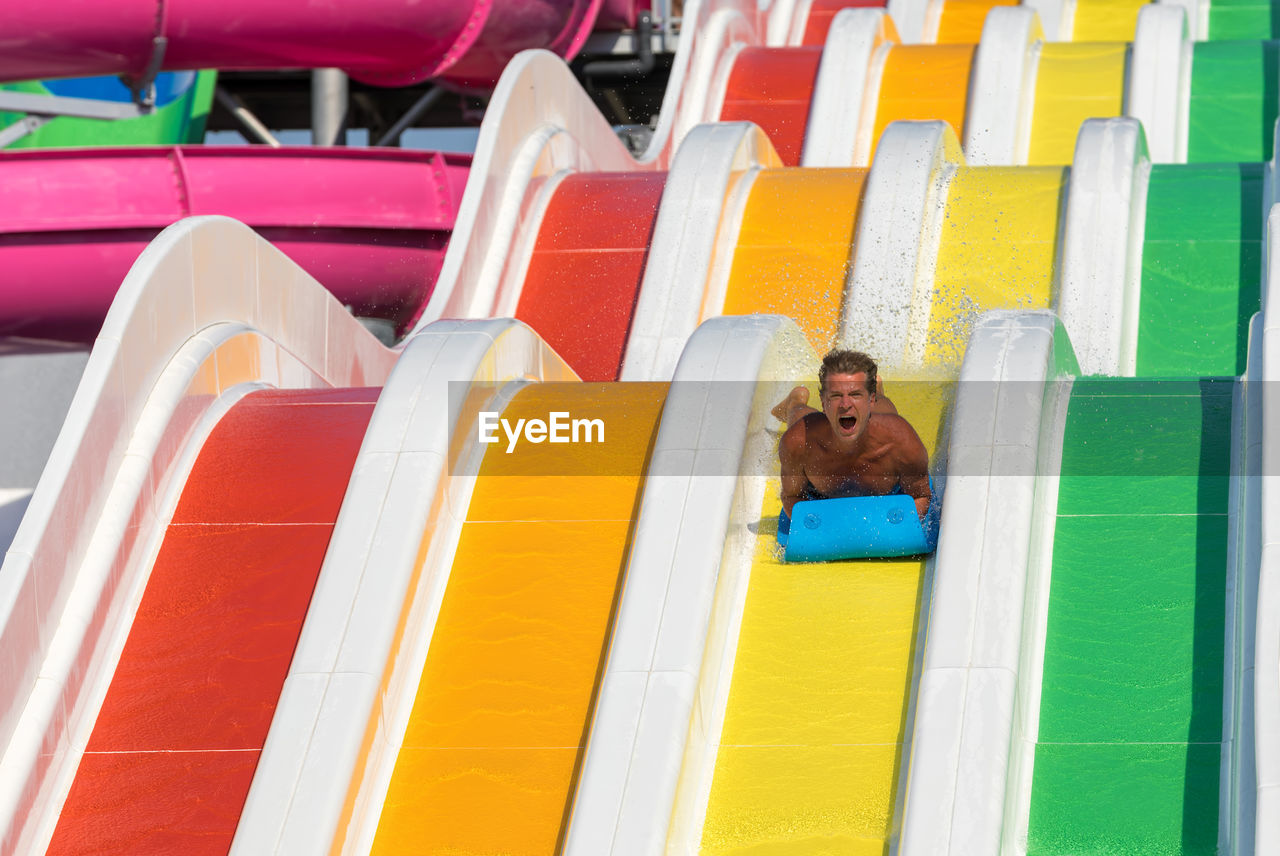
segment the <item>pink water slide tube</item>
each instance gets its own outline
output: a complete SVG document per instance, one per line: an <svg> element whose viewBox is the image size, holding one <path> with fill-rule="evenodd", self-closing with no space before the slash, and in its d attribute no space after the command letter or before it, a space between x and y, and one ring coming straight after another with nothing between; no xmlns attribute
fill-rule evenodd
<svg viewBox="0 0 1280 856"><path fill-rule="evenodd" d="M0 223L0 335L88 343L95 338L115 292L139 253L163 228L185 216L222 213L246 223L296 261L357 314L389 319L403 330L417 318L434 286L466 181L470 156L387 149L258 148L190 146L181 147L11 152L0 158L0 187L5 188Z"/></svg>
<svg viewBox="0 0 1280 856"><path fill-rule="evenodd" d="M121 74L142 78L148 71L211 68L230 70L338 67L362 82L396 87L436 77L465 88L491 87L510 58L525 48L547 48L569 59L578 51L593 27L605 0L108 0L63 0L53 3L8 0L0 5L0 80ZM610 17L635 17L632 11L618 9L618 0L609 0Z"/></svg>

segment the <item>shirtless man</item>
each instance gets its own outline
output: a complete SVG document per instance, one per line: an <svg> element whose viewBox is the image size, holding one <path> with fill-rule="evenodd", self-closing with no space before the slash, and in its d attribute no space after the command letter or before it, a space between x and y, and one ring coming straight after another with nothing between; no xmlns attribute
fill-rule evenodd
<svg viewBox="0 0 1280 856"><path fill-rule="evenodd" d="M875 361L860 352L836 350L825 356L819 375L822 411L807 406L808 391L798 386L772 413L790 424L780 443L783 510L789 516L797 500L900 493L912 496L922 521L928 511L932 496L929 484L927 450L910 424L898 414L877 381Z"/></svg>

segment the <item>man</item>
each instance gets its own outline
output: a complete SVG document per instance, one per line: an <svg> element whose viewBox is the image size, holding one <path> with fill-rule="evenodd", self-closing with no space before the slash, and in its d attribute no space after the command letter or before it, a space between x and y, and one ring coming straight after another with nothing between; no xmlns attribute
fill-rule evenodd
<svg viewBox="0 0 1280 856"><path fill-rule="evenodd" d="M901 493L912 497L922 522L929 510L932 494L929 483L927 451L916 432L884 395L877 382L875 362L864 353L835 349L825 357L818 375L822 411L807 406L808 391L799 386L771 412L790 424L780 442L783 509L789 520L793 505L800 500Z"/></svg>

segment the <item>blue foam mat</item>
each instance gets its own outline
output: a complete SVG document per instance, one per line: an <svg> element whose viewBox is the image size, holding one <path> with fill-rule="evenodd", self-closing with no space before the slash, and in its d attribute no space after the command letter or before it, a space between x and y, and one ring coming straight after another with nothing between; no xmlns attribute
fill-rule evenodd
<svg viewBox="0 0 1280 856"><path fill-rule="evenodd" d="M777 540L785 549L785 562L809 562L847 559L912 556L930 553L936 548L940 513L940 499L935 489L929 510L923 522L919 517L912 497L899 494L883 496L857 497L801 501L794 504L791 519L784 512L780 515Z"/></svg>

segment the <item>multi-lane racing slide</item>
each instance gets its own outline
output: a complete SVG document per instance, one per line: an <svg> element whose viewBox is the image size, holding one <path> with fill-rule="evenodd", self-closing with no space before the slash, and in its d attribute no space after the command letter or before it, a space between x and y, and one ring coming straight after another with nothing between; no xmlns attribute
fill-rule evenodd
<svg viewBox="0 0 1280 856"><path fill-rule="evenodd" d="M969 776L921 777L969 744L928 729L932 699L967 711L969 685L948 688L944 671L976 666L929 659L959 637L931 617L957 567L945 539L936 565L859 563L859 570L780 565L771 554L768 407L832 340L873 348L902 390L894 396L928 441L939 476L965 476L963 419L962 343L983 308L1056 306L1086 372L1242 373L1242 324L1259 302L1245 217L1205 247L1188 241L1186 220L1159 217L1187 198L1201 211L1244 211L1264 194L1260 169L1145 172L1138 144L1106 136L1071 169L967 166L955 140L934 125L879 147L872 169L786 170L771 142L740 125L694 131L676 155L674 135L637 166L601 123L525 74L556 64L535 55L514 70L505 106L544 130L488 134L476 155L483 179L458 212L468 240L447 252L436 297L397 363L323 298L273 290L309 281L262 244L218 221L170 231L146 259L164 281L196 276L189 290L128 292L81 389L106 423L73 416L8 561L16 674L5 768L10 841L93 847L107 829L132 850L202 837L247 853L438 846L506 849L515 840L595 854L641 842L687 850L834 840L843 848L912 848L914 808L948 805L911 796L918 782L969 788ZM199 645L178 652L216 705L245 705L241 734L213 734L166 713L164 728L134 725L132 684L165 652L165 623L207 599L215 617L189 618L241 643L252 638L220 615L240 611L213 579L193 593L168 580L166 563L200 539L262 528L281 541L311 538L280 611L246 620L274 625L286 648L307 613L293 659L277 652L258 696L237 676L211 673ZM1014 809L997 819L997 835L1071 850L1093 833L1058 808L1053 784L1094 761L1071 748L1091 741L1061 728L1081 690L1060 679L1081 634L1053 630L1078 605L1049 597L1043 658L998 687L999 705L1038 692L1039 744L994 775ZM324 439L333 471L305 491L251 508L201 487L241 443L282 458L253 472L292 471L277 419ZM1182 809L1188 795L1215 794L1200 747L1180 779L1171 775L1176 748L1151 757L1159 831L1133 841L1201 843L1242 816L1232 801L1210 819ZM206 792L187 792L160 826L124 805L122 786L91 787L95 768L146 763L163 754L217 771ZM619 446L577 448L567 464L549 444L479 445L475 432L484 412L516 421L579 415L621 429ZM593 292L618 308L595 316L594 301L571 310L602 330L553 311L555 277L532 278L569 258L603 278L618 269L631 291L598 285ZM1039 339L1039 357L1005 363L973 350L974 366L1039 365L1045 377L1071 367L1053 323L1006 320L980 328L1007 345ZM587 181L621 213L649 211L621 238L555 213L561 191L580 208ZM1140 747L1177 731L1188 709L1202 738L1213 686L1195 684L1163 721L1118 739ZM1155 289L1183 279L1236 295L1209 328L1175 311L1189 296ZM1199 409L1212 438L1221 428L1220 383L1168 395L1165 429ZM425 326L441 316L515 313L547 330L563 360L521 327L495 321L474 329ZM1120 421L1133 390L1082 380L1078 408ZM1190 470L1211 519L1222 448L1209 446ZM568 365L595 380L645 379L662 384L516 388L508 380L575 379ZM801 323L716 321L688 340L702 318L780 308ZM314 398L245 391L240 382L341 388ZM191 319L152 354L135 330L169 329L172 315ZM1049 516L1069 517L1071 464L1063 439L1063 487ZM1032 444L1015 431L985 445L1014 459ZM1191 342L1214 362L1160 369ZM188 335L219 318L253 325L199 334L176 362ZM198 283L240 283L241 304ZM1214 649L1194 641L1194 661L1212 673ZM1072 567L1057 538L1045 568ZM759 790L760 770L795 788ZM1211 553L1217 522L1196 519ZM944 532L967 534L978 530L944 517ZM842 217L813 217L822 206L840 206ZM723 437L724 413L742 432Z"/></svg>
<svg viewBox="0 0 1280 856"><path fill-rule="evenodd" d="M962 176L956 165L958 154L954 141L946 143L947 135L941 131L940 126L929 126L922 129L924 136L917 134L916 129L908 128L903 132L907 137L887 150L883 158L893 166L880 171L881 178L877 181L873 173L863 206L878 215L863 219L859 239L864 245L883 248L882 253L888 259L903 249L889 239L892 235L914 234L917 251L913 255L918 256L920 247L929 241L928 235L933 234L941 242L935 250L930 244L930 252L942 253L949 244L955 249L951 251L971 254L968 271L981 271L990 276L992 272L993 259L1002 259L1004 266L994 268L1000 274L994 278L1014 292L1012 297L1006 294L999 294L996 288L992 288L992 301L1012 301L1012 305L1047 305L1049 301L1049 284L1053 279L1053 264L1058 255L1058 241L1079 243L1085 250L1077 253L1080 265L1097 258L1101 246L1108 242L1093 240L1093 244L1089 244L1090 239L1100 231L1096 228L1088 228L1085 224L1089 216L1097 216L1094 208L1109 209L1107 205L1098 206L1096 198L1090 196L1088 191L1112 187L1112 182L1101 177L1095 178L1093 185L1085 178L1080 179L1079 192L1083 200L1073 205L1069 204L1066 219L1069 223L1078 223L1077 228L1083 233L1075 238L1068 237L1059 238L1057 223L1058 212L1062 204L1060 194L1064 192L1061 169L1052 171L1047 179L1050 190L1046 198L1040 199L1041 194L1034 193L1035 182L1027 183L1025 192L1013 189L1016 185L1011 179L1008 185L1007 198L988 201L993 203L986 209L971 199L966 203L964 195L958 192L968 180L975 187L983 186L983 180L998 180L1002 174L1000 170L985 168L974 168L972 176ZM390 771L404 767L407 762L403 760L393 762L387 758L403 758L404 746L397 746L394 742L399 737L393 728L389 737L382 732L390 727L380 718L369 719L367 726L357 727L347 724L345 738L341 737L334 713L330 713L327 717L331 727L325 733L325 737L337 740L339 745L350 747L344 751L334 751L333 744L326 744L315 738L305 754L290 758L286 752L278 756L284 762L276 773L268 773L268 769L277 769L273 764L267 764L266 759L262 768L263 781L296 786L298 790L291 799L293 807L282 828L269 830L270 841L294 841L294 846L301 847L303 842L310 842L309 846L330 846L316 840L313 836L330 834L312 822L304 822L303 817L311 817L318 809L322 815L350 817L354 831L346 832L340 829L331 831L352 846L350 842L373 842L383 833L375 831L385 828L379 823L391 823L385 818L392 817L402 811L413 813L411 809L403 806L402 798L393 797L394 809L393 815L385 815L386 809L377 797L381 793L401 793L400 787L412 790L408 785L398 786ZM933 326L926 328L925 334L914 334L918 340L912 341L910 313L899 312L896 320L888 318L889 306L912 306L920 300L914 295L923 295L927 306L936 301L944 301L946 296L945 279L941 285L931 274L934 265L930 262L924 266L930 273L927 283L921 281L927 278L912 270L909 276L893 276L893 266L881 261L879 268L869 267L863 275L864 280L875 282L880 300L871 295L860 298L873 307L880 306L880 323L869 324L870 329L878 331L887 337L878 342L886 356L886 363L891 366L898 366L902 377L908 377L913 366L916 371L929 369L945 378L948 370L954 372L959 349L954 343L955 337L965 335L968 323L963 316L957 317L957 313L942 312L927 322ZM904 588L897 597L901 620L890 623L906 634L904 638L905 649L901 646L891 646L884 653L888 663L897 663L896 670L890 669L886 687L882 687L881 691L887 693L886 700L887 711L883 717L874 717L874 728L888 727L896 745L901 744L909 727L904 721L911 718L904 713L910 707L911 682L909 678L911 641L917 621L916 600L921 590L921 572L918 564L915 571L905 570L903 581ZM876 840L877 835L883 848L885 840L895 835L894 811L898 801L895 796L898 783L902 781L898 764L903 749L899 748L879 759L877 768L881 771L870 786L869 799L881 807L871 815L879 820L871 820L865 829L845 830L842 834L850 835L854 839L865 837ZM660 714L648 714L658 717L661 725L651 732L651 739L656 740L656 744L638 745L634 732L628 740L624 737L618 745L623 746L635 745L634 754L626 757L651 762L655 754L670 756L672 745L679 746L679 742L672 744L670 738L673 733L678 733L682 723L687 723L690 709L677 704ZM593 756L589 750L583 769L583 789L579 791L587 799L586 795L619 794L625 790L635 794L654 795L654 800L660 811L666 811L670 816L672 802L663 800L662 794L672 795L676 789L674 781L612 787L587 786L597 774L592 763ZM1026 234L1019 234L999 230L999 215L1020 198L1023 204L1029 205L1027 221L1032 223L1036 217L1029 212L1042 211L1048 219L1047 233L1033 231ZM1119 320L1102 318L1084 330L1101 341L1093 347L1097 353L1090 353L1094 361L1104 359L1106 354L1111 354L1113 360L1118 361L1121 350L1122 332L1125 327ZM927 385L923 387L925 401L913 404L911 388L905 386L901 404L925 430L938 430L943 423L938 410L938 395ZM640 719L636 722L636 728L648 718L643 711L643 701L618 701L611 689L611 671L606 677L601 694L601 711L620 709L624 711L641 709ZM855 286L852 299L837 300L835 310L828 309L825 321L818 317L816 327L834 330L839 319L835 314L843 304L845 317L873 317L871 311L859 316L856 308L859 304L857 297L858 291ZM798 275L794 284L775 278L768 280L767 275L753 286L758 292L784 295L793 290L803 293L806 289L808 280ZM1084 302L1075 292L1079 288L1096 287L1097 276L1069 275L1064 272L1060 276L1065 282L1076 283L1059 299L1066 304ZM1084 157L1080 164L1078 171L1081 176L1088 176L1091 170L1095 174L1109 163L1113 156L1107 149ZM340 707L341 703L335 699L316 700L312 699L299 703L303 709L309 704L314 704L316 708L306 715L304 721L313 722L326 721L326 710ZM952 180L956 180L957 195L953 198L948 197L945 205L955 205L954 209L934 210L929 200L939 200L938 187L946 190ZM962 215L971 218L966 229L962 223L956 222L954 233L948 233L944 230L927 228L920 218L937 223L949 220L959 221ZM347 794L337 793L329 783L350 778L352 769L357 771L355 791ZM732 816L734 798L742 799L742 794L735 794L732 788L733 779L731 775L723 787L729 789L724 801L709 803L718 806L729 806L725 809ZM628 688L622 694L637 692L637 686L642 696L645 681L623 676L616 679L619 684ZM891 291L895 279L907 281L908 290L905 301L901 295L895 295L892 303L884 299ZM894 164L895 156L905 163L924 163L925 169L924 174L913 178L901 163ZM1118 247L1109 247L1111 252L1118 253L1121 260L1126 258L1126 253L1131 251L1131 245L1121 235ZM636 662L620 651L616 640L610 656L610 662ZM686 835L694 836L689 841L704 840L701 821L686 829ZM1124 186L1124 192L1119 198L1124 204L1124 224L1130 221L1129 199L1130 187ZM596 811L580 809L574 813L574 818L597 818L608 816ZM619 628L627 626L628 601L625 595L620 609ZM402 701L397 706L405 717L402 734L411 734L406 703ZM434 749L436 755L451 747L433 744L427 745L418 744L412 754L417 755L417 750ZM358 623L365 625L384 626L395 623L390 616L383 616L381 621L365 620ZM425 682L433 672L430 665L429 654L423 654L425 665L419 669ZM699 645L689 667L696 673L701 663L703 648ZM705 283L705 269L702 280L696 279L682 283L691 288L703 288L705 292L710 290ZM505 828L491 823L483 826L482 833L500 835ZM644 823L636 828L658 829L660 835L667 827L666 821L655 827L646 816ZM907 190L914 187L918 194L910 205L903 205L901 201ZM598 718L595 729L604 729L603 734L613 734L612 729L620 727L625 730L626 726L615 723L606 728ZM800 690L824 686L823 679L819 679L808 683L801 682ZM964 268L959 264L948 266L948 275L961 276ZM844 257L849 258L851 236L846 234L843 239ZM419 607L420 611L436 609L442 621L445 615L445 606ZM701 591L708 593L717 590L713 575L711 584L701 583ZM661 768L669 772L680 769L678 756L675 764L665 763ZM660 585L655 590L661 602L665 602L666 585ZM623 801L612 806L612 811L624 810L633 803ZM796 313L812 322L820 312ZM557 790L560 795L550 799L553 806L562 805L563 794ZM728 649L737 653L740 661L746 650L731 645ZM510 782L510 777L495 773L491 777L501 782ZM574 841L576 826L570 826L567 833L569 842ZM697 813L698 788L694 787L693 793L695 817ZM866 743L884 743L883 735L876 735ZM859 256L859 264L866 266L872 265L873 261L862 261L871 255ZM382 678L381 685L394 687L396 683L387 678ZM665 249L670 253L682 252L684 248L673 246ZM714 780L709 770L702 773L703 781ZM856 742L846 733L838 743ZM707 230L703 227L704 232L714 237L722 228ZM894 350L885 344L890 341L898 341L898 350ZM717 185L712 178L709 185L708 194L713 193ZM757 522L768 517L749 512L753 515L751 519ZM1099 146L1104 144L1115 145L1104 134ZM913 216L917 222L913 229L905 228ZM866 223L875 223L882 232L872 231ZM449 597L446 588L435 596L445 599ZM417 787L422 787L421 779L411 777L407 781L415 782ZM708 549L706 542L702 542L696 547L706 553ZM434 540L431 547L422 549L428 553L438 549ZM623 763L622 770L624 777L628 775L629 763ZM281 797L266 796L269 802L278 803ZM719 135L719 131L709 128L706 136ZM756 494L756 503L763 501L764 491ZM592 846L599 847L600 843L597 839L583 852L589 852ZM812 621L801 621L803 627L816 626ZM611 740L602 738L604 747L612 745ZM441 739L438 732L429 730L425 733L435 733L435 740ZM688 635L687 627L682 623L681 633ZM620 836L617 840L632 840L631 836ZM278 787L270 789L267 794L278 793ZM299 839L289 838L289 834L305 836ZM725 160L726 165L731 165L734 160L730 157ZM636 584L629 584L628 591L636 590ZM371 534L365 541L370 542L377 539ZM748 633L748 627L744 622L742 633ZM360 650L369 651L373 646L363 646ZM714 569L720 564L717 560L710 565ZM634 567L649 568L649 564L645 563ZM649 626L642 620L637 626L644 627ZM692 697L686 694L686 700L692 705ZM1075 213L1077 208L1087 212L1083 214ZM767 531L761 536L767 544ZM725 703L733 706L732 696ZM670 529L666 529L666 536L669 542ZM934 445L935 451L940 451L941 445ZM712 811L704 804L702 811ZM796 239L803 241L803 236L797 234ZM979 305L970 308L976 310L984 307ZM1126 270L1126 265L1120 264L1121 271ZM291 727L286 732L291 733L297 730ZM600 750L607 754L613 750L607 749ZM654 254L661 255L657 249L655 244ZM750 541L753 545L757 539L753 536ZM322 647L329 643L317 641ZM696 161L706 164L706 158ZM710 615L710 605L704 615ZM732 827L733 821L723 821ZM462 748L456 744L450 744L454 748ZM966 215L965 204L970 206ZM713 537L712 545L719 542ZM289 764L295 765L290 773ZM677 170L673 166L673 179ZM1022 178L1035 178L1030 174ZM683 601L673 599L672 604ZM382 838L383 842L395 839ZM659 259L655 257L654 264L659 263ZM726 724L731 721L726 714ZM306 651L306 644L299 651ZM481 775L486 781L490 776ZM720 753L721 757L732 753ZM767 643L761 648L769 649ZM922 136L920 140L913 140L918 136ZM679 371L675 375L679 382ZM433 579L439 572L431 574ZM721 191L720 200L725 197ZM689 139L692 146L694 137ZM769 561L767 553L764 561ZM709 794L720 793L713 790ZM752 551L747 550L748 558ZM254 804L251 797L251 809ZM614 840L611 834L608 840ZM635 798L642 801L642 797Z"/></svg>

